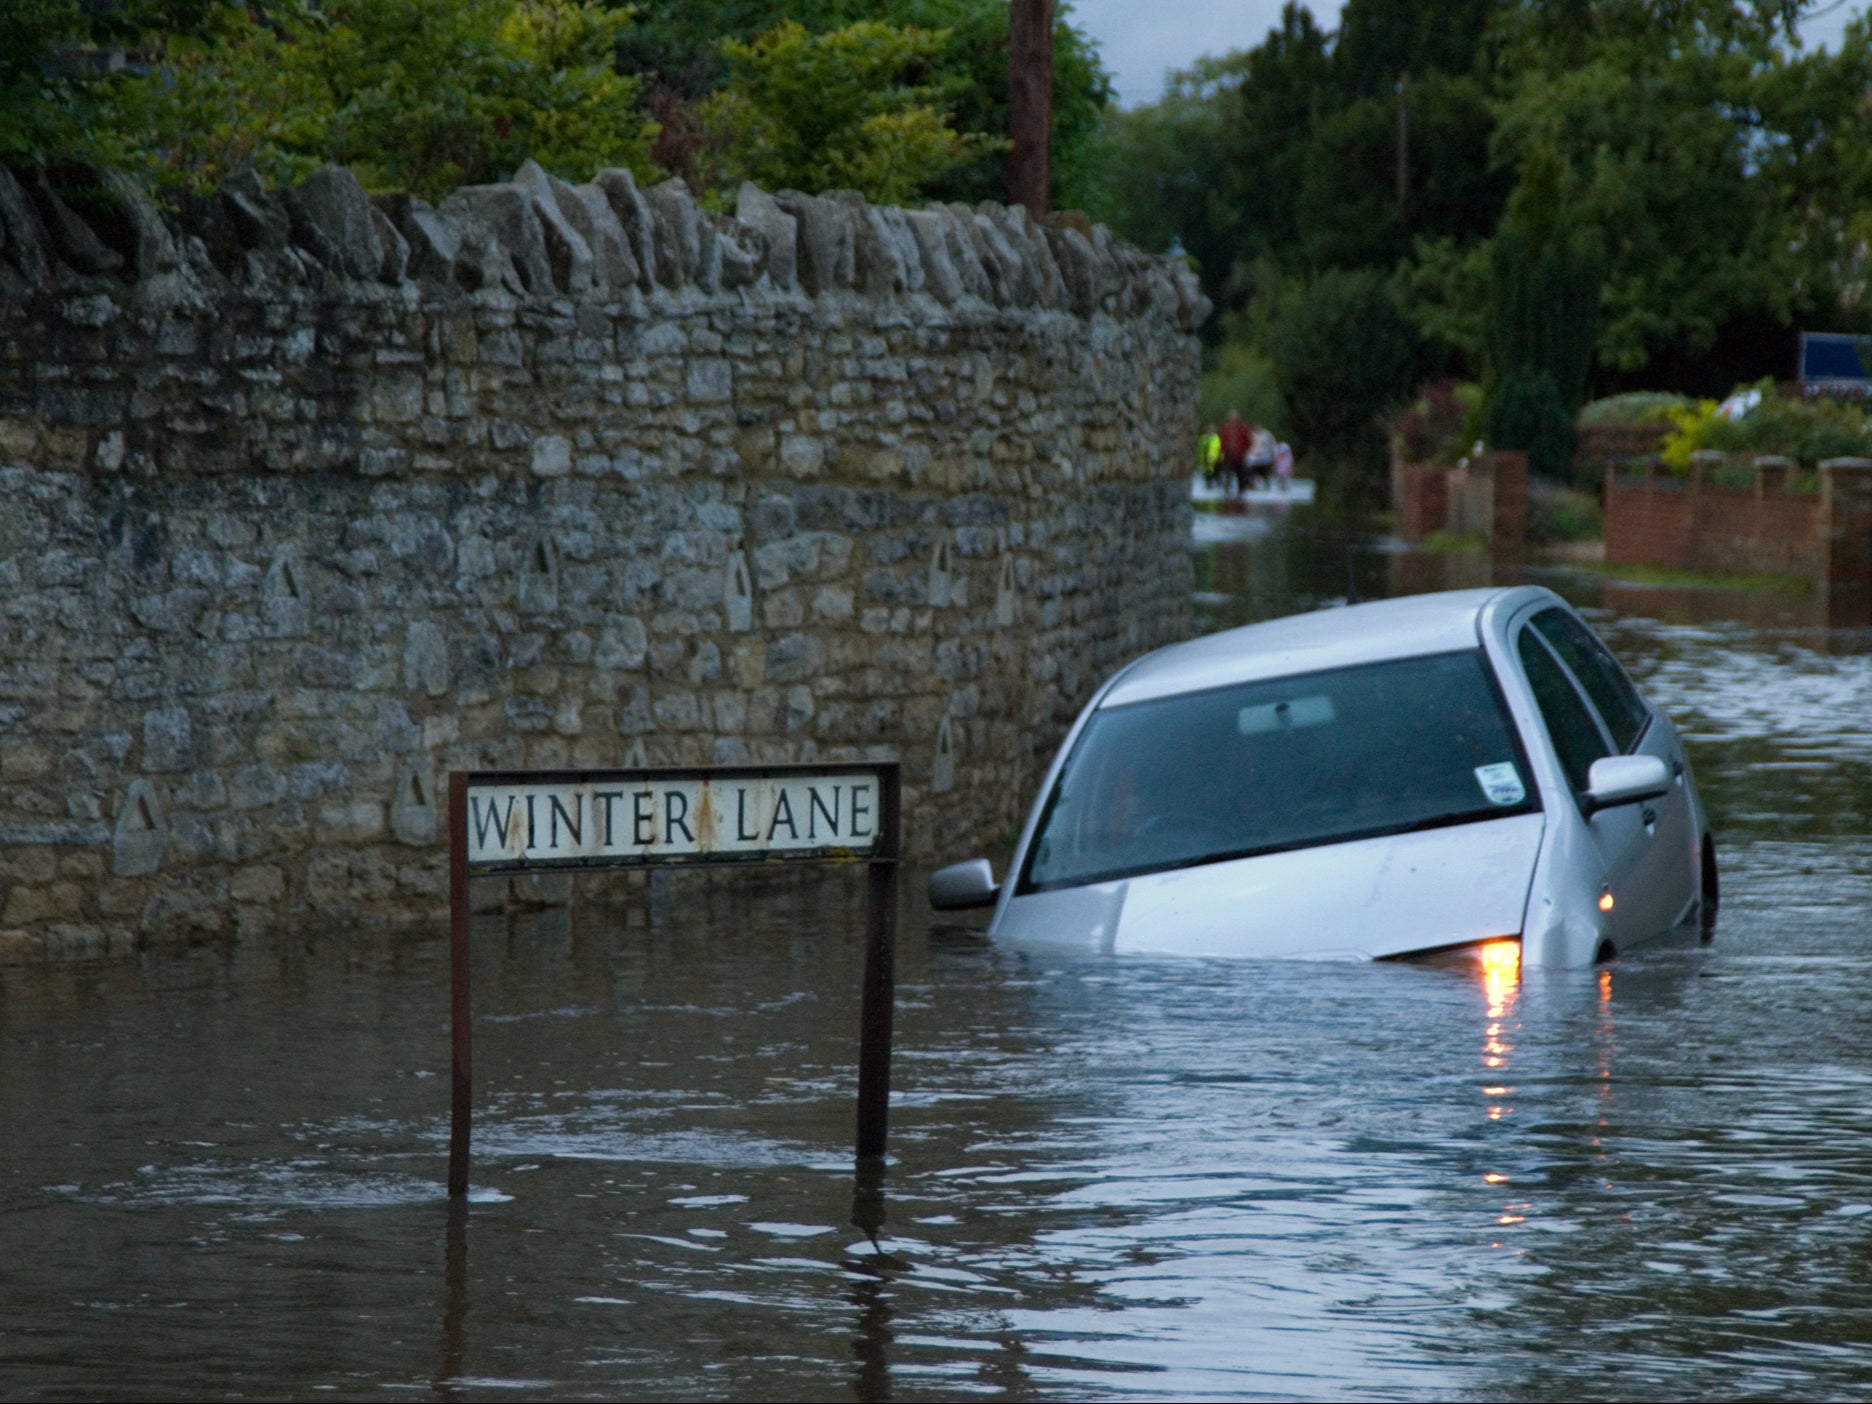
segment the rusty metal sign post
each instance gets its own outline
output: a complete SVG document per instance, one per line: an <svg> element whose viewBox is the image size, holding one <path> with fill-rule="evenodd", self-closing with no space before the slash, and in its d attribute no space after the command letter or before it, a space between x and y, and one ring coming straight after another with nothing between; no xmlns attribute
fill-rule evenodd
<svg viewBox="0 0 1872 1404"><path fill-rule="evenodd" d="M451 772L449 780L451 958L452 1108L447 1192L456 1199L467 1194L472 1101L468 883L471 876L701 864L799 862L865 863L868 871L858 1093L856 1151L860 1166L880 1160L886 1147L894 994L896 886L900 844L899 769L897 762L855 764L678 769Z"/></svg>

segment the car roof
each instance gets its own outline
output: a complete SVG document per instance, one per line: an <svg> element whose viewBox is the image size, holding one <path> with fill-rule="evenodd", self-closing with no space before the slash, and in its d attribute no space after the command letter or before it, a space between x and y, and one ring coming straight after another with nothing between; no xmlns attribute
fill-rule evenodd
<svg viewBox="0 0 1872 1404"><path fill-rule="evenodd" d="M1479 647L1479 619L1486 606L1511 596L1548 596L1548 591L1520 587L1463 590L1411 596L1314 611L1242 627L1163 648L1140 659L1113 680L1099 704L1100 708L1118 706L1226 685L1365 663Z"/></svg>

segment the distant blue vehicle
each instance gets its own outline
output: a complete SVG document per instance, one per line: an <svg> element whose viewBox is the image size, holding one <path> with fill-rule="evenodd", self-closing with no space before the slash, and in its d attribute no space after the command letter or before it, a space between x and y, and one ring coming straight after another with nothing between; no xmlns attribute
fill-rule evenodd
<svg viewBox="0 0 1872 1404"><path fill-rule="evenodd" d="M1867 338L1848 334L1815 333L1803 332L1800 336L1798 379L1803 389L1862 389L1872 391L1872 373L1868 373L1867 361L1872 359Z"/></svg>

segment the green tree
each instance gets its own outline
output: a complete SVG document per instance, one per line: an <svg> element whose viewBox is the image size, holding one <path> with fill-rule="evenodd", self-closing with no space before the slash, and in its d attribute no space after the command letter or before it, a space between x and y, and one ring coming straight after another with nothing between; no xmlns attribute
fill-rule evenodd
<svg viewBox="0 0 1872 1404"><path fill-rule="evenodd" d="M942 105L943 90L929 81L931 58L945 47L947 33L864 21L818 35L790 20L747 43L730 40L722 46L732 65L727 84L702 105L703 125L720 135L710 185L726 186L746 177L769 187L796 187L811 191L851 187L878 201L899 203L991 139L981 133L957 133Z"/></svg>
<svg viewBox="0 0 1872 1404"><path fill-rule="evenodd" d="M1232 153L1220 181L1232 208L1240 260L1266 256L1293 266L1299 244L1295 200L1306 181L1313 129L1340 106L1341 94L1333 72L1327 37L1308 10L1294 0L1288 0L1281 13L1281 23L1242 62L1240 82L1232 93Z"/></svg>
<svg viewBox="0 0 1872 1404"><path fill-rule="evenodd" d="M1546 476L1564 476L1573 456L1573 420L1584 398L1597 343L1603 267L1599 231L1575 221L1576 193L1570 176L1553 152L1530 152L1501 228L1488 247L1487 300L1482 343L1488 400L1486 423L1490 439L1501 447L1529 451L1531 467Z"/></svg>
<svg viewBox="0 0 1872 1404"><path fill-rule="evenodd" d="M1222 189L1233 127L1223 94L1233 94L1245 56L1239 53L1200 60L1189 70L1174 74L1162 100L1129 111L1107 111L1095 156L1102 174L1084 207L1093 218L1107 222L1119 236L1151 251L1162 251L1179 238L1208 284L1216 287L1242 257L1235 206Z"/></svg>
<svg viewBox="0 0 1872 1404"><path fill-rule="evenodd" d="M650 105L668 129L655 154L663 164L704 186L717 177L722 131L713 121L700 121L697 108L741 81L731 45L747 48L789 22L818 37L862 23L943 33L943 41L920 60L924 69L909 80L930 90L929 104L955 132L999 139L1006 131L1008 15L1006 0L651 0L638 0L636 22L619 43L620 64L645 78ZM1069 4L1055 7L1053 201L1060 206L1082 207L1097 194L1103 168L1095 155L1101 121L1110 97L1110 82L1089 39L1072 24ZM1004 191L1001 149L993 139L969 143L956 160L925 182L919 193L935 199L1002 199Z"/></svg>
<svg viewBox="0 0 1872 1404"><path fill-rule="evenodd" d="M586 0L348 0L344 3L279 12L260 23L244 11L211 42L180 47L163 71L134 90L151 153L165 178L193 186L212 185L238 164L251 161L271 181L289 181L326 162L349 164L368 187L409 189L433 198L459 185L503 179L529 157L574 179L621 164L648 173L648 141L654 133L635 109L636 80L615 73L611 58L616 35L629 16Z"/></svg>
<svg viewBox="0 0 1872 1404"><path fill-rule="evenodd" d="M225 7L212 0L123 0L109 5L80 0L9 0L0 7L0 160L42 164L57 160L122 160L127 152L129 135L117 117L124 88L135 83L150 51L159 51L169 41L211 32L225 21ZM137 56L135 66L124 65L130 55Z"/></svg>
<svg viewBox="0 0 1872 1404"><path fill-rule="evenodd" d="M117 164L153 182L203 188L250 164L273 182L289 181L330 160L351 164L367 184L437 195L460 183L503 179L529 156L575 177L617 163L648 173L649 128L635 108L636 81L614 71L612 49L629 13L589 0L303 0L262 6L221 0L23 0L0 10L0 159L38 163L79 160Z"/></svg>
<svg viewBox="0 0 1872 1404"><path fill-rule="evenodd" d="M1271 359L1286 412L1287 428L1304 451L1373 470L1382 463L1385 449L1380 429L1381 419L1409 399L1429 368L1422 336L1398 305L1387 279L1375 271L1329 269L1298 282L1284 282L1273 299L1259 340Z"/></svg>

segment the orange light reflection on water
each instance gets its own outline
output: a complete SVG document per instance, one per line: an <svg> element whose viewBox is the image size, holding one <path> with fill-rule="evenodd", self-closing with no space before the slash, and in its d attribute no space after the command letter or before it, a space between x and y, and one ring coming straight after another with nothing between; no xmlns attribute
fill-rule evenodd
<svg viewBox="0 0 1872 1404"><path fill-rule="evenodd" d="M1519 988L1521 948L1517 940L1498 940L1483 944L1478 951L1478 964L1487 1006L1482 1064L1490 1070L1504 1069L1514 1046L1508 1036L1510 1019ZM1513 1113L1506 1100L1515 1090L1504 1082L1494 1082L1482 1088L1487 1119L1496 1122ZM1512 1203L1505 1206L1496 1223L1509 1227L1525 1221L1527 1204ZM1506 1184L1508 1176L1494 1172L1484 1175L1484 1182L1490 1185Z"/></svg>
<svg viewBox="0 0 1872 1404"><path fill-rule="evenodd" d="M1490 1006L1488 1017L1498 1019L1502 1017L1518 990L1521 954L1520 942L1511 940L1485 942L1480 948L1479 954L1484 990Z"/></svg>

